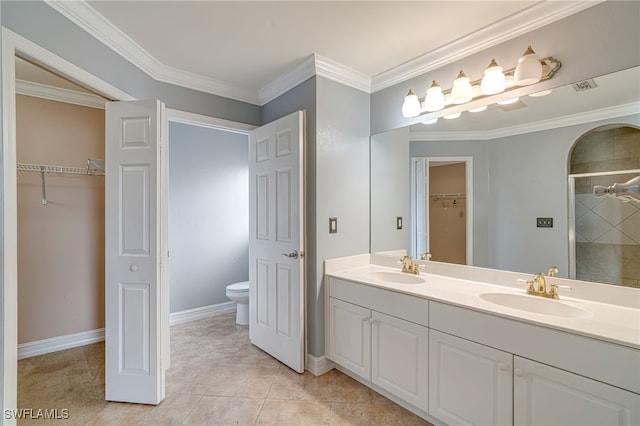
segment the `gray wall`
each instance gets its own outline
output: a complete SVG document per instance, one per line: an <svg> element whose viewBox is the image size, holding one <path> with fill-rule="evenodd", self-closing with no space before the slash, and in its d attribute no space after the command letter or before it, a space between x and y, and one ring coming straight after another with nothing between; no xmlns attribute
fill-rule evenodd
<svg viewBox="0 0 640 426"><path fill-rule="evenodd" d="M371 210L370 219L371 223L370 248L371 252L382 252L394 250L408 250L410 246L410 212L411 174L409 128L402 128L380 134L371 136L371 173L370 177L371 193ZM396 229L396 218L399 216L403 218L403 230Z"/></svg>
<svg viewBox="0 0 640 426"><path fill-rule="evenodd" d="M464 69L472 80L482 75L471 75L472 70L483 70L491 58L496 58L498 62L507 68L513 67L529 43L541 57L554 56L562 62L562 68L554 78L538 86L539 90L556 87L640 65L640 2L606 1L539 29L523 35L414 78L377 92L371 95L371 133L374 134L420 122L421 118L409 119L403 118L401 112L402 100L411 87L422 97L434 78L448 88L460 69Z"/></svg>
<svg viewBox="0 0 640 426"><path fill-rule="evenodd" d="M170 312L176 312L230 301L225 295L225 285L248 280L248 235L249 231L248 180L248 136L199 126L170 122L169 129L169 232Z"/></svg>
<svg viewBox="0 0 640 426"><path fill-rule="evenodd" d="M369 250L369 95L365 93L319 76L317 80L317 118L316 179L317 251L315 280L307 283L307 289L309 300L309 314L314 321L309 321L308 352L316 356L324 355L324 306L323 261L330 258L367 253ZM338 217L338 233L329 234L329 217Z"/></svg>
<svg viewBox="0 0 640 426"><path fill-rule="evenodd" d="M240 122L260 125L260 107L246 103L169 84L156 81L119 55L72 23L42 1L1 1L0 6L2 10L1 19L2 25L83 69L139 99L158 99L164 102L168 107Z"/></svg>
<svg viewBox="0 0 640 426"><path fill-rule="evenodd" d="M488 147L490 190L488 204L490 208L488 228L492 237L489 241L490 265L495 268L527 272L544 272L552 265L558 266L563 277L568 276L568 173L569 155L574 144L583 134L601 125L613 123L640 125L640 114L498 139L489 142ZM554 217L554 228L536 228L536 217Z"/></svg>

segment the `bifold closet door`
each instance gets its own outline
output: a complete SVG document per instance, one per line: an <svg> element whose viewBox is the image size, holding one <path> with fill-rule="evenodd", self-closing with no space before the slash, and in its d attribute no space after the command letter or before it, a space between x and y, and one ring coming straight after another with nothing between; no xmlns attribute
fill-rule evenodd
<svg viewBox="0 0 640 426"><path fill-rule="evenodd" d="M162 347L168 337L166 301L166 273L165 220L166 162L164 157L166 150L163 137L164 123L163 104L158 101L108 102L106 110L106 266L106 400L157 405L164 397L164 371Z"/></svg>

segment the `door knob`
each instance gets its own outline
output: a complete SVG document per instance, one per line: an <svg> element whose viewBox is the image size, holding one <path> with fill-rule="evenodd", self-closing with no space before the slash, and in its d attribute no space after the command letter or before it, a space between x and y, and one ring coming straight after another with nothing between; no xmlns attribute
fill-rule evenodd
<svg viewBox="0 0 640 426"><path fill-rule="evenodd" d="M295 259L297 259L299 255L297 251L297 250L292 251L294 252L288 253L283 253L282 252L283 256Z"/></svg>
<svg viewBox="0 0 640 426"><path fill-rule="evenodd" d="M129 268L131 272L137 272L138 270L139 269L137 264L133 264L129 266L131 267Z"/></svg>

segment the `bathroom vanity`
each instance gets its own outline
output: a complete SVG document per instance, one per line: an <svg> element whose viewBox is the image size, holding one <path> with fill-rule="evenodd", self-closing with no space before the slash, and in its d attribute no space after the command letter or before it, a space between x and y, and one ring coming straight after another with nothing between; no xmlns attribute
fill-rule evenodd
<svg viewBox="0 0 640 426"><path fill-rule="evenodd" d="M533 425L640 425L640 290L548 277L548 282L571 287L570 293L561 290L559 301L526 294L526 286L517 281L532 278L524 274L434 262L422 263L419 274L403 273L396 258L369 254L325 261L325 321L327 357L342 371L434 424Z"/></svg>

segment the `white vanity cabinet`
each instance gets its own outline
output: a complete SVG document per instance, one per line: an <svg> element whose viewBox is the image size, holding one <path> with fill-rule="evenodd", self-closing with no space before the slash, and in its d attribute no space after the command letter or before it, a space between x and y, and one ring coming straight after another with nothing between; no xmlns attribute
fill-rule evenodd
<svg viewBox="0 0 640 426"><path fill-rule="evenodd" d="M593 380L536 362L515 356L514 371L514 425L566 425L595 426L606 425L610 426L621 425L627 426L640 424L640 395L633 393Z"/></svg>
<svg viewBox="0 0 640 426"><path fill-rule="evenodd" d="M370 325L371 311L362 307L336 299L331 298L329 304L330 317L329 342L329 356L331 360L367 380L371 380L371 363L370 348L371 336Z"/></svg>
<svg viewBox="0 0 640 426"><path fill-rule="evenodd" d="M428 327L409 320L427 321L428 302L420 299L339 280L330 286L330 295L341 297L329 297L328 317L329 321L328 348L328 356L333 362L403 400L422 410L427 411L428 371ZM351 296L363 292L356 297Z"/></svg>
<svg viewBox="0 0 640 426"><path fill-rule="evenodd" d="M433 330L429 332L429 414L451 425L512 425L513 355L496 349Z"/></svg>

